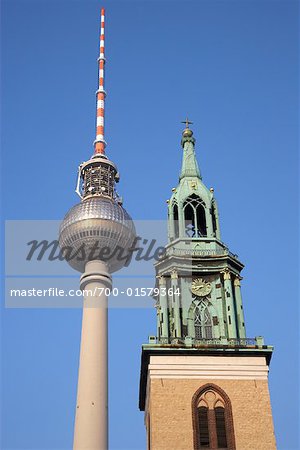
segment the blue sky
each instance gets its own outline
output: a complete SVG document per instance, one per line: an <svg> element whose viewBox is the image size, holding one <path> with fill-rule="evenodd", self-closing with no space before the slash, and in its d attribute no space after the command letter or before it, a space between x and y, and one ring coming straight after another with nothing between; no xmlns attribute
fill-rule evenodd
<svg viewBox="0 0 300 450"><path fill-rule="evenodd" d="M205 184L214 187L219 206L222 238L246 265L243 274L243 298L248 336L264 335L267 343L275 346L270 373L270 389L278 449L297 449L298 345L298 183L298 3L294 1L105 1L56 1L10 0L2 2L2 208L4 219L60 219L77 200L74 189L77 165L91 155L94 136L99 20L100 6L106 6L106 88L107 92L106 129L109 156L116 162L121 173L119 192L123 195L126 208L135 219L162 219L166 217L166 201L177 182L181 161L180 140L183 120L187 114L194 123L193 128L197 143L197 155ZM75 405L81 314L80 310L3 309L2 314L2 449L71 449ZM143 414L138 411L138 393L140 349L150 333L155 335L155 310L119 310L110 311L110 449L145 449Z"/></svg>

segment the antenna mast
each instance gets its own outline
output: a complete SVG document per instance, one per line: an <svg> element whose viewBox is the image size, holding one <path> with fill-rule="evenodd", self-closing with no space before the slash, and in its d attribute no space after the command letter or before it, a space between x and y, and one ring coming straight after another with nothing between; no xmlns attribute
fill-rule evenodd
<svg viewBox="0 0 300 450"><path fill-rule="evenodd" d="M114 163L108 159L105 153L106 142L104 138L104 108L106 93L104 89L104 71L105 59L104 48L105 12L104 8L101 8L101 15L100 42L100 51L98 60L99 66L99 77L98 88L96 92L97 98L96 138L94 142L94 154L88 161L83 163L79 166L76 190L81 199L86 199L92 196L106 196L116 201L121 205L122 199L117 194L115 190L115 182L119 182L119 175L116 167Z"/></svg>
<svg viewBox="0 0 300 450"><path fill-rule="evenodd" d="M104 89L104 77L105 55L105 10L103 7L101 10L100 41L100 51L98 60L99 66L99 79L98 90L96 91L97 99L97 107L96 130L96 138L94 142L94 155L100 154L101 155L105 154L105 150L106 144L104 137L104 111L106 93Z"/></svg>

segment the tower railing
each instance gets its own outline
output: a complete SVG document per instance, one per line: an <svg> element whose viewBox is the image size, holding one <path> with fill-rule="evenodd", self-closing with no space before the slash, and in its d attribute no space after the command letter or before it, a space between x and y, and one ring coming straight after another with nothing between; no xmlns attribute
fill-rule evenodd
<svg viewBox="0 0 300 450"><path fill-rule="evenodd" d="M161 337L158 339L152 336L148 343L156 343L162 345L168 345L201 346L220 346L237 347L260 346L264 344L261 337L251 338L230 338L208 339L196 339L192 337L187 337L183 338L179 337Z"/></svg>
<svg viewBox="0 0 300 450"><path fill-rule="evenodd" d="M201 256L230 256L234 258L238 258L238 255L231 253L227 247L223 248L213 249L180 249L172 247L171 247L166 250L167 255L182 256L194 257Z"/></svg>

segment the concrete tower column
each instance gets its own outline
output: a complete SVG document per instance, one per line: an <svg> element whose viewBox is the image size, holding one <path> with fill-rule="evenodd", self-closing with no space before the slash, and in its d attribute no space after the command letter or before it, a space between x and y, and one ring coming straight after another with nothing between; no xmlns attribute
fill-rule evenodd
<svg viewBox="0 0 300 450"><path fill-rule="evenodd" d="M74 439L73 450L108 450L108 350L107 294L111 287L111 277L104 262L100 261L86 262L85 271L81 277L80 289L84 291L80 357L78 381Z"/></svg>

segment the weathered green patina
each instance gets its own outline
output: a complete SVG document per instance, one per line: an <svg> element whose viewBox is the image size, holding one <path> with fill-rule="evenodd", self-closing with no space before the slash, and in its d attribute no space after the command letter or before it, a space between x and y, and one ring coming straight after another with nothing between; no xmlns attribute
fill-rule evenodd
<svg viewBox="0 0 300 450"><path fill-rule="evenodd" d="M157 343L164 345L170 343L189 346L206 345L255 345L255 340L246 340L246 335L240 283L243 265L221 240L217 203L212 188L208 189L203 183L195 153L195 139L188 123L182 135L183 161L178 185L174 190L168 204L168 242L165 255L155 264L157 279L157 286L161 288L157 301Z"/></svg>

